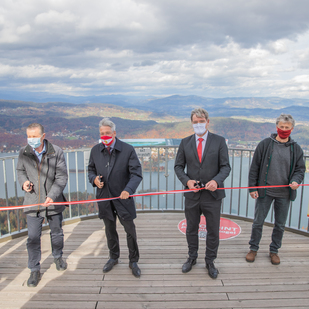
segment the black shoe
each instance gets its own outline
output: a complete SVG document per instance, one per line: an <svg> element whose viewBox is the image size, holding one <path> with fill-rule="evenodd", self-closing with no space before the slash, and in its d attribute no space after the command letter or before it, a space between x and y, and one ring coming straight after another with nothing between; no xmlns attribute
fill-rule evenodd
<svg viewBox="0 0 309 309"><path fill-rule="evenodd" d="M55 257L54 262L56 265L56 269L59 271L63 271L67 269L67 263L61 258L63 257L58 257L60 258L56 258Z"/></svg>
<svg viewBox="0 0 309 309"><path fill-rule="evenodd" d="M183 273L187 273L187 272L191 271L192 267L192 266L196 264L196 259L194 259L188 258L186 262L184 263L182 267L182 271Z"/></svg>
<svg viewBox="0 0 309 309"><path fill-rule="evenodd" d="M219 272L217 268L216 269L213 262L209 263L206 263L206 268L208 269L208 273L209 275L212 279L216 279L218 275Z"/></svg>
<svg viewBox="0 0 309 309"><path fill-rule="evenodd" d="M34 271L32 272L31 272L30 276L27 282L27 286L30 287L35 287L37 286L39 281L40 281L41 275L40 276L40 271Z"/></svg>
<svg viewBox="0 0 309 309"><path fill-rule="evenodd" d="M141 275L141 271L139 267L138 266L137 262L133 262L131 263L130 261L129 266L129 268L132 269L132 274L137 278L139 278Z"/></svg>
<svg viewBox="0 0 309 309"><path fill-rule="evenodd" d="M109 259L105 265L104 265L103 269L103 273L106 273L110 271L114 266L114 265L118 264L118 259Z"/></svg>

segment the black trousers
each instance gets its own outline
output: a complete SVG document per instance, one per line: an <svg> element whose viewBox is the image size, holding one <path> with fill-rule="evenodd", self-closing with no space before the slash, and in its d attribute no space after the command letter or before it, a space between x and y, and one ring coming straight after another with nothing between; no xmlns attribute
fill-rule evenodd
<svg viewBox="0 0 309 309"><path fill-rule="evenodd" d="M187 223L186 236L189 250L188 254L191 259L196 259L198 256L199 241L198 232L200 220L200 215L204 214L206 221L206 227L207 231L206 240L206 246L205 259L206 263L212 263L216 258L219 245L220 212L221 208L221 200L215 200L209 193L207 198L203 197L199 200L185 199L185 215Z"/></svg>
<svg viewBox="0 0 309 309"><path fill-rule="evenodd" d="M139 251L137 243L137 238L135 225L133 220L126 221L121 219L114 210L114 219L113 221L107 218L103 218L105 226L105 232L110 255L110 258L114 259L118 259L120 255L119 237L116 228L116 217L118 217L120 222L123 226L127 235L127 246L129 250L129 261L133 263L134 262L138 262L139 258Z"/></svg>
<svg viewBox="0 0 309 309"><path fill-rule="evenodd" d="M28 261L28 268L32 271L40 271L41 249L41 244L42 224L45 218L40 215L38 216L33 216L27 215L28 237L27 241ZM63 217L62 212L52 216L48 216L47 219L50 229L50 235L52 251L53 258L58 258L62 256L63 252L64 240L62 225L62 221Z"/></svg>

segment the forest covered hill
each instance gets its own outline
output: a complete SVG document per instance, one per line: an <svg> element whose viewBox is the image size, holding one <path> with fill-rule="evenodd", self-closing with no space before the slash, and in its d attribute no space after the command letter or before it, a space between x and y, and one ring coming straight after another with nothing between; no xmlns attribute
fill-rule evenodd
<svg viewBox="0 0 309 309"><path fill-rule="evenodd" d="M177 95L165 99L174 103L159 103L158 100L151 100L153 107L145 106L126 107L107 103L74 104L70 103L41 103L0 100L0 151L17 151L21 146L26 144L26 128L30 123L38 122L44 125L48 139L64 148L92 147L99 139L98 124L103 117L110 117L115 123L118 138L182 138L194 132L190 123L190 113L193 108L199 106L194 104L187 106L184 99L177 100ZM223 136L231 143L252 141L257 142L275 132L274 119L282 112L289 112L289 108L272 109L262 108L268 116L264 118L256 113L258 109L254 108L245 108L247 114L241 112L243 108L228 107L230 103L222 102L215 107L214 101L206 105L205 100L198 97L197 103L208 110L210 114L210 131ZM309 128L306 121L309 107L295 105L293 115L300 125L296 126L292 136L303 148L309 148ZM243 99L242 101L234 104L240 106L250 102ZM230 114L230 116L218 117L214 115ZM300 118L296 111L303 115ZM301 105L307 105L303 101ZM236 114L235 110L241 111ZM234 119L231 116L238 116Z"/></svg>

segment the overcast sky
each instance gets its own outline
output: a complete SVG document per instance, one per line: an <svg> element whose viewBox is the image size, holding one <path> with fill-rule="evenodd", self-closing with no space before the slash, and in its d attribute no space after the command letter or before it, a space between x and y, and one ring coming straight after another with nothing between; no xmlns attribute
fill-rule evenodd
<svg viewBox="0 0 309 309"><path fill-rule="evenodd" d="M277 96L287 98L309 98L309 0L303 0L167 0L0 0L0 100L7 93L21 92L46 93L78 96L91 95L118 94L161 96L176 94L212 97Z"/></svg>

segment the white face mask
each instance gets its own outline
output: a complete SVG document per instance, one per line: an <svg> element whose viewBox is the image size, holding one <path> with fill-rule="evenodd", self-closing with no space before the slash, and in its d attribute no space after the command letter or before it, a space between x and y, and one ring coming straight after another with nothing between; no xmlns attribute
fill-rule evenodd
<svg viewBox="0 0 309 309"><path fill-rule="evenodd" d="M203 135L206 131L206 123L196 123L198 124L193 124L193 128L195 133L198 135Z"/></svg>

